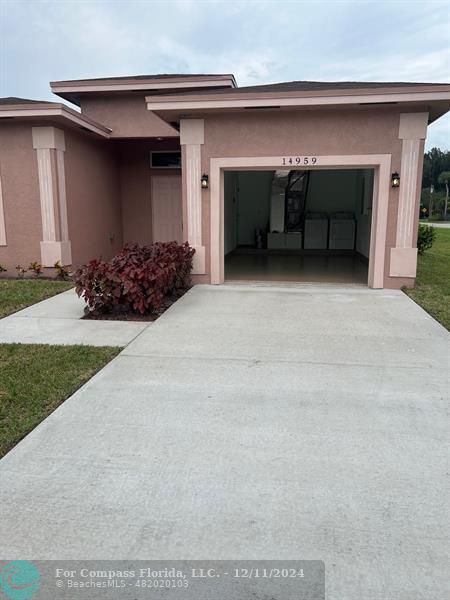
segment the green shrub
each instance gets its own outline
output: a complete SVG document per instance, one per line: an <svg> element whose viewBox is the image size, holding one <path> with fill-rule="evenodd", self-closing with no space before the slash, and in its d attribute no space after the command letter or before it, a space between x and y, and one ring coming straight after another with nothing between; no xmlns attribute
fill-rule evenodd
<svg viewBox="0 0 450 600"><path fill-rule="evenodd" d="M417 243L418 253L422 254L428 249L432 247L434 241L436 236L436 232L434 228L430 226L423 224L419 224L418 237Z"/></svg>

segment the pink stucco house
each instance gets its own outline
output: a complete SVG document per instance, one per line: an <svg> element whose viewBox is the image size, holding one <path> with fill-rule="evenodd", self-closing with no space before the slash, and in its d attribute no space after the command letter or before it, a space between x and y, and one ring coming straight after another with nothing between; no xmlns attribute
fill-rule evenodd
<svg viewBox="0 0 450 600"><path fill-rule="evenodd" d="M160 75L51 82L52 91L68 103L0 98L0 264L13 276L16 266L38 261L50 269L56 261L75 267L95 257L110 258L124 243L169 240L188 241L196 250L193 273L195 281L219 284L227 280L334 281L365 284L375 288L396 288L414 284L417 255L416 242L423 153L427 126L450 109L450 84L323 82L300 81L238 88L233 75L200 75Z"/></svg>

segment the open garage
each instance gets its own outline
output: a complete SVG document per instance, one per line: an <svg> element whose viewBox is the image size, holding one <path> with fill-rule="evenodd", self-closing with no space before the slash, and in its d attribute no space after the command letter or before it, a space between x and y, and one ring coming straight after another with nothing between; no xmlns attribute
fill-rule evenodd
<svg viewBox="0 0 450 600"><path fill-rule="evenodd" d="M367 284L370 246L373 194L373 169L329 169L321 170L285 169L272 171L227 171L224 175L224 234L225 280L270 281L294 281Z"/></svg>

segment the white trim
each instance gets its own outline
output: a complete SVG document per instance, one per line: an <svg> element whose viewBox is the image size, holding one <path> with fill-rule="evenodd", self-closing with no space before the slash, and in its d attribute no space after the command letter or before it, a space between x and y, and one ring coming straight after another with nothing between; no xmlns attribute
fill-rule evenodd
<svg viewBox="0 0 450 600"><path fill-rule="evenodd" d="M68 217L67 210L65 172L64 153L62 150L56 149L56 162L58 185L59 208L61 241L69 241Z"/></svg>
<svg viewBox="0 0 450 600"><path fill-rule="evenodd" d="M37 155L40 198L43 237L43 241L56 241L56 229L55 212L54 208L55 204L55 192L53 184L52 169L52 164L51 149L47 148L41 148L36 150Z"/></svg>
<svg viewBox="0 0 450 600"><path fill-rule="evenodd" d="M51 267L58 261L63 265L71 264L71 245L69 237L64 158L65 144L64 131L53 127L32 127L32 133L33 147L35 148L37 157L41 212L42 223L41 258L42 266Z"/></svg>
<svg viewBox="0 0 450 600"><path fill-rule="evenodd" d="M401 168L398 209L398 215L396 239L396 247L407 248L411 248L413 241L413 227L415 216L415 210L417 191L417 176L420 157L421 139L404 139L402 145Z"/></svg>
<svg viewBox="0 0 450 600"><path fill-rule="evenodd" d="M205 258L206 253L205 248L202 244L202 199L201 176L201 148L204 143L204 119L182 119L180 122L180 142L184 152L183 184L185 189L186 209L187 237L190 245L194 247L196 251L194 257L192 274L205 274L206 269Z"/></svg>
<svg viewBox="0 0 450 600"><path fill-rule="evenodd" d="M308 169L374 168L375 172L374 180L373 205L370 243L368 285L373 288L384 288L384 271L387 219L390 185L391 154L381 154L380 155L316 156L318 163ZM283 156L273 157L250 157L210 158L210 203L211 219L210 223L211 231L210 239L211 267L211 283L220 284L224 282L224 234L223 183L225 170L275 170L283 168Z"/></svg>
<svg viewBox="0 0 450 600"><path fill-rule="evenodd" d="M33 149L57 149L65 152L65 141L64 132L60 129L50 126L47 127L44 126L32 127L32 133Z"/></svg>
<svg viewBox="0 0 450 600"><path fill-rule="evenodd" d="M424 140L426 138L429 114L428 112L423 112L419 113L400 113L399 132L398 137L403 140L406 139L420 139Z"/></svg>
<svg viewBox="0 0 450 600"><path fill-rule="evenodd" d="M0 175L0 246L7 246L6 231L5 222L4 209L1 174Z"/></svg>
<svg viewBox="0 0 450 600"><path fill-rule="evenodd" d="M391 248L390 255L390 268L389 273L391 277L404 277L413 278L416 276L417 262L417 248L404 248L397 247Z"/></svg>
<svg viewBox="0 0 450 600"><path fill-rule="evenodd" d="M38 119L44 117L59 117L65 119L71 123L84 128L105 138L109 138L112 130L94 122L91 120L63 105L38 106L34 105L32 109L27 105L16 105L12 108L6 109L0 106L0 118L34 118Z"/></svg>
<svg viewBox="0 0 450 600"><path fill-rule="evenodd" d="M212 88L223 87L235 88L236 86L233 76L227 76L222 78L205 80L204 78L198 79L184 79L180 78L170 81L166 78L162 79L152 79L145 82L124 78L124 81L112 83L102 83L101 81L89 83L62 84L52 83L50 85L52 92L56 94L62 94L105 91L109 92L120 91L140 91L166 89Z"/></svg>
<svg viewBox="0 0 450 600"><path fill-rule="evenodd" d="M435 100L450 100L450 91L443 91L439 92L417 92L347 95L319 96L308 96L300 95L287 97L270 95L258 94L258 97L239 98L235 96L231 98L229 94L217 99L206 98L190 99L186 97L166 97L162 99L152 96L146 96L147 109L153 111L163 110L168 111L173 111L196 109L256 108L261 107L273 108L280 107L289 107L343 105L372 105L390 103L428 102Z"/></svg>
<svg viewBox="0 0 450 600"><path fill-rule="evenodd" d="M44 267L53 267L57 261L63 266L67 266L72 264L71 245L70 241L40 241L41 258L41 262Z"/></svg>
<svg viewBox="0 0 450 600"><path fill-rule="evenodd" d="M402 140L402 146L400 176L400 187L398 191L398 204L395 248L391 248L389 274L394 277L415 277L417 264L417 249L412 247L415 235L414 226L416 219L416 207L420 191L418 177L420 170L420 165L423 160L423 141L426 136L428 117L428 112L420 113L404 113L400 114L398 138Z"/></svg>
<svg viewBox="0 0 450 600"><path fill-rule="evenodd" d="M204 119L180 119L180 145L194 144L203 145L204 143Z"/></svg>
<svg viewBox="0 0 450 600"><path fill-rule="evenodd" d="M186 187L187 209L187 231L189 243L195 246L202 245L202 206L201 171L201 145L191 144L185 146L186 168Z"/></svg>

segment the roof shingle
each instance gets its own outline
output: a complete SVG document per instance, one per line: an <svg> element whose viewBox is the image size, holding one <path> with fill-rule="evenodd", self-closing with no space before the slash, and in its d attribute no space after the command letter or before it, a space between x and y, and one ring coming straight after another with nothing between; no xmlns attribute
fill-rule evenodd
<svg viewBox="0 0 450 600"><path fill-rule="evenodd" d="M366 82L344 81L323 82L313 81L291 81L284 82L232 88L218 89L205 89L200 91L184 92L179 95L206 94L228 94L251 93L271 93L294 92L308 92L334 90L369 89L426 86L431 86L448 85L445 83L427 83L405 82Z"/></svg>
<svg viewBox="0 0 450 600"><path fill-rule="evenodd" d="M2 97L0 100L0 105L11 105L32 104L54 104L54 102L36 100L16 97Z"/></svg>

